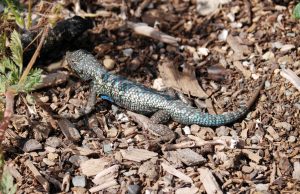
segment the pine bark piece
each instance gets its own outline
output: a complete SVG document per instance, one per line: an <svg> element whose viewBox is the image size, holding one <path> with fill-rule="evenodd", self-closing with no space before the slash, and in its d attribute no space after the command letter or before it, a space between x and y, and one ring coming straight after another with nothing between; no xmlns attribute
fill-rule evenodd
<svg viewBox="0 0 300 194"><path fill-rule="evenodd" d="M208 194L223 194L223 193L218 184L216 180L211 171L207 168L199 168L198 171L200 174L200 180L202 183L207 193Z"/></svg>
<svg viewBox="0 0 300 194"><path fill-rule="evenodd" d="M58 122L58 124L64 135L68 140L75 142L79 141L81 137L79 132L78 131L70 121L66 119L60 119Z"/></svg>
<svg viewBox="0 0 300 194"><path fill-rule="evenodd" d="M96 175L92 181L94 184L98 185L103 184L103 177L105 177L106 181L104 182L107 182L107 178L106 180L107 175L109 175L109 178L115 178L115 176L117 176L120 166L121 165L114 165L110 167L103 170Z"/></svg>
<svg viewBox="0 0 300 194"><path fill-rule="evenodd" d="M164 170L173 175L184 181L189 183L193 183L192 179L188 176L176 169L172 166L169 165L165 163L163 163L161 164Z"/></svg>
<svg viewBox="0 0 300 194"><path fill-rule="evenodd" d="M191 166L203 164L205 161L206 163L206 159L201 155L188 148L187 149L183 149L177 150L178 155L181 161L188 166Z"/></svg>
<svg viewBox="0 0 300 194"><path fill-rule="evenodd" d="M25 164L33 174L36 179L43 187L48 193L50 189L49 183L40 173L36 167L35 167L31 161L27 160L25 163Z"/></svg>
<svg viewBox="0 0 300 194"><path fill-rule="evenodd" d="M88 190L92 193L105 189L119 184L117 182L115 179L109 182L107 182L103 184L99 185L95 187L93 187L90 189Z"/></svg>
<svg viewBox="0 0 300 194"><path fill-rule="evenodd" d="M87 176L88 177L96 175L100 172L104 170L107 165L109 164L110 160L107 158L102 158L100 159L92 159L85 161L80 164L80 167L82 174Z"/></svg>
<svg viewBox="0 0 300 194"><path fill-rule="evenodd" d="M149 151L144 149L133 149L129 150L120 150L121 153L124 159L130 160L138 162L144 161L157 156L158 154L154 152Z"/></svg>
<svg viewBox="0 0 300 194"><path fill-rule="evenodd" d="M208 96L200 86L196 78L195 72L193 68L193 67L186 65L182 72L179 72L177 68L172 63L168 62L164 62L158 66L159 68L160 75L163 79L165 82L166 86L173 88L176 90L183 92L185 94L195 96L204 99L208 98Z"/></svg>

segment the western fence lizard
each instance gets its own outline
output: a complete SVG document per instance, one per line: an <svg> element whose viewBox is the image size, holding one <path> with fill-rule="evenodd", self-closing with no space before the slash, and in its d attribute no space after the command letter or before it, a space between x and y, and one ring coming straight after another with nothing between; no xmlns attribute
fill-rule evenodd
<svg viewBox="0 0 300 194"><path fill-rule="evenodd" d="M80 77L82 79L87 81L91 79L91 96L89 99L89 106L86 110L87 114L95 103L95 96L98 95L122 107L141 114L146 115L154 114L152 118L157 123L168 120L170 117L175 121L186 125L197 124L203 126L220 126L232 123L246 115L258 96L264 84L264 80L248 103L237 111L219 115L215 115L202 112L198 109L188 105L179 100L150 88L148 88L138 83L133 82L117 75L112 74L104 69L99 62L95 59L93 55L83 50L78 50L73 52L67 52L66 58L69 65ZM174 135L169 128L158 128L155 133L159 135L164 135L173 136L168 138L173 138ZM160 131L162 130L170 130L168 131Z"/></svg>

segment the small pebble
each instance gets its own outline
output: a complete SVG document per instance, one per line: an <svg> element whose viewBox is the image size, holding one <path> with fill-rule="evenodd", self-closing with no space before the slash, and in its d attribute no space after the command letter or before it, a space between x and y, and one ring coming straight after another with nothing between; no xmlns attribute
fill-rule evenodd
<svg viewBox="0 0 300 194"><path fill-rule="evenodd" d="M283 44L280 42L275 42L270 44L273 46L271 47L279 49L283 47Z"/></svg>
<svg viewBox="0 0 300 194"><path fill-rule="evenodd" d="M260 76L257 74L252 74L251 77L255 80L257 80Z"/></svg>
<svg viewBox="0 0 300 194"><path fill-rule="evenodd" d="M286 52L291 50L295 48L295 45L290 44L286 44L285 46L284 44L280 50L282 52Z"/></svg>
<svg viewBox="0 0 300 194"><path fill-rule="evenodd" d="M106 153L107 154L112 152L112 148L110 143L106 144L103 144L103 149L104 153Z"/></svg>
<svg viewBox="0 0 300 194"><path fill-rule="evenodd" d="M183 130L185 135L190 135L191 133L190 127L186 126L183 128Z"/></svg>
<svg viewBox="0 0 300 194"><path fill-rule="evenodd" d="M53 161L58 158L58 154L54 153L48 153L48 155L47 156L50 161Z"/></svg>
<svg viewBox="0 0 300 194"><path fill-rule="evenodd" d="M218 36L218 40L222 41L226 41L227 39L228 34L228 30L225 29L223 30L222 31Z"/></svg>
<svg viewBox="0 0 300 194"><path fill-rule="evenodd" d="M80 163L84 162L88 160L88 157L84 156L76 155L71 156L69 159L69 163L70 161L73 165L77 166L80 166Z"/></svg>
<svg viewBox="0 0 300 194"><path fill-rule="evenodd" d="M86 185L86 177L84 176L76 176L72 178L72 184L77 187L83 187L83 189Z"/></svg>
<svg viewBox="0 0 300 194"><path fill-rule="evenodd" d="M229 133L229 129L224 126L222 126L217 128L216 129L216 133L218 137L225 136L227 136Z"/></svg>
<svg viewBox="0 0 300 194"><path fill-rule="evenodd" d="M256 191L268 191L269 187L269 184L257 184L255 185Z"/></svg>
<svg viewBox="0 0 300 194"><path fill-rule="evenodd" d="M128 49L124 49L123 51L123 55L127 57L131 57L132 53L133 53L133 49L129 48Z"/></svg>
<svg viewBox="0 0 300 194"><path fill-rule="evenodd" d="M129 119L127 115L123 113L119 113L121 114L117 114L116 117L117 121L119 121L123 123L125 123L129 121Z"/></svg>
<svg viewBox="0 0 300 194"><path fill-rule="evenodd" d="M56 152L56 149L52 147L48 146L47 146L44 148L46 152L52 153Z"/></svg>
<svg viewBox="0 0 300 194"><path fill-rule="evenodd" d="M41 143L40 143L34 139L31 139L29 140L24 144L23 149L24 152L29 152L42 149L43 148Z"/></svg>
<svg viewBox="0 0 300 194"><path fill-rule="evenodd" d="M208 49L204 47L198 47L197 50L197 54L201 55L206 56L209 54L209 49Z"/></svg>
<svg viewBox="0 0 300 194"><path fill-rule="evenodd" d="M110 70L114 69L115 65L115 61L113 59L109 58L105 58L103 61L103 63L104 67L108 70Z"/></svg>
<svg viewBox="0 0 300 194"><path fill-rule="evenodd" d="M56 137L49 137L48 139L47 137L45 144L51 147L56 148L60 146L62 142L62 140Z"/></svg>
<svg viewBox="0 0 300 194"><path fill-rule="evenodd" d="M290 131L292 129L292 125L286 122L278 122L280 123L276 123L275 126L275 127L279 128L283 128L287 130L288 131Z"/></svg>
<svg viewBox="0 0 300 194"><path fill-rule="evenodd" d="M49 166L54 166L55 164L56 163L52 161L47 158L43 158L43 162Z"/></svg>
<svg viewBox="0 0 300 194"><path fill-rule="evenodd" d="M162 91L167 89L166 85L164 83L162 78L158 78L154 80L153 84L153 88L159 91Z"/></svg>
<svg viewBox="0 0 300 194"><path fill-rule="evenodd" d="M253 167L247 166L243 166L242 168L242 172L247 173L251 173L253 171Z"/></svg>
<svg viewBox="0 0 300 194"><path fill-rule="evenodd" d="M41 101L45 103L49 101L49 96L43 96L39 98Z"/></svg>
<svg viewBox="0 0 300 194"><path fill-rule="evenodd" d="M110 128L107 132L107 137L109 138L113 138L117 136L119 132L117 128L114 127Z"/></svg>
<svg viewBox="0 0 300 194"><path fill-rule="evenodd" d="M139 194L141 190L141 187L138 185L129 185L128 188L128 194Z"/></svg>
<svg viewBox="0 0 300 194"><path fill-rule="evenodd" d="M296 141L296 137L294 136L289 136L288 141L288 142L293 143Z"/></svg>
<svg viewBox="0 0 300 194"><path fill-rule="evenodd" d="M262 59L267 60L265 61L272 59L274 59L275 56L273 52L270 51L266 52L264 55L263 53Z"/></svg>

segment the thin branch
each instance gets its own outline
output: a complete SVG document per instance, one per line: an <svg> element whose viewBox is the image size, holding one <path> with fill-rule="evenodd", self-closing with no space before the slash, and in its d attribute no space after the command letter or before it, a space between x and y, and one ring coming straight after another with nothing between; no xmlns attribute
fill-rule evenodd
<svg viewBox="0 0 300 194"><path fill-rule="evenodd" d="M23 85L22 84L25 80L31 69L40 53L40 51L42 47L49 30L49 26L47 26L43 31L43 33L39 44L37 48L28 65L24 71L19 81L19 85Z"/></svg>

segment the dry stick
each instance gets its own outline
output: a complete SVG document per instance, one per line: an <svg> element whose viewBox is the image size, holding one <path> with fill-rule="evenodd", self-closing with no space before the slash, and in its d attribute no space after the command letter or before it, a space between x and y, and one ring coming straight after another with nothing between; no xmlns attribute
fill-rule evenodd
<svg viewBox="0 0 300 194"><path fill-rule="evenodd" d="M39 44L37 48L28 65L24 71L19 81L19 85L22 84L29 73L37 58L40 53L40 51L47 35L49 30L49 26L47 26L43 31L43 33Z"/></svg>

